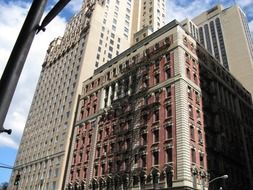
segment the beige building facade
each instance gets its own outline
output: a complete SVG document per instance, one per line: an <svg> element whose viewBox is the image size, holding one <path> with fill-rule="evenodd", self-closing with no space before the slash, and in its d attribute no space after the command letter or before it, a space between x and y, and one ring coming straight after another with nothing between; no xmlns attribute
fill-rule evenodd
<svg viewBox="0 0 253 190"><path fill-rule="evenodd" d="M199 39L201 44L205 46L210 53L213 54L215 58L219 60L221 64L231 72L244 86L248 90L253 94L253 46L249 28L246 16L239 6L235 5L225 9L221 5L217 5L211 9L201 14L193 19L193 21L199 28Z"/></svg>

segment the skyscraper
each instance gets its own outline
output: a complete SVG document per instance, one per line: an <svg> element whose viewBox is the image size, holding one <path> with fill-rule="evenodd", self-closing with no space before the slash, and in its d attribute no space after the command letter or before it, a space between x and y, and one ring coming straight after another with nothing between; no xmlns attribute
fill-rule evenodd
<svg viewBox="0 0 253 190"><path fill-rule="evenodd" d="M29 113L24 131L19 148L13 172L11 177L9 189L14 189L13 184L18 172L20 176L20 181L18 185L18 189L42 189L59 190L63 188L65 181L66 166L70 144L72 136L73 121L75 116L75 112L77 97L81 90L81 86L82 82L93 74L94 69L102 65L115 56L130 46L132 36L133 4L130 0L125 1L95 0L85 0L80 11L68 23L65 30L64 36L56 38L49 46L42 68L40 76ZM155 4L155 0L147 2Z"/></svg>
<svg viewBox="0 0 253 190"><path fill-rule="evenodd" d="M215 58L219 60L221 64L231 72L246 88L248 90L253 94L253 44L246 16L239 6L235 5L225 9L220 5L218 5L201 14L193 19L192 20L199 28L199 39L201 44L206 47L209 52L214 55Z"/></svg>

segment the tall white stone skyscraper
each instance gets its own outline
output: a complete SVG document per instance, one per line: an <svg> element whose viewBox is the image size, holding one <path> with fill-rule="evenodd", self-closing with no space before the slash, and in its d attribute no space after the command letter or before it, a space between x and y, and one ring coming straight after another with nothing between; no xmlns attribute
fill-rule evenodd
<svg viewBox="0 0 253 190"><path fill-rule="evenodd" d="M152 33L160 28L165 25L165 0L136 0L134 1L133 2L134 6L133 10L132 35L131 43L133 44L140 41L141 40Z"/></svg>
<svg viewBox="0 0 253 190"><path fill-rule="evenodd" d="M68 155L71 144L76 105L83 81L92 76L94 69L102 65L126 49L130 47L134 34L147 25L155 30L164 24L164 0L139 0L138 5L143 4L143 7L138 9L143 15L146 9L150 19L149 24L142 23L139 26L138 22L144 22L143 18L133 23L136 19L133 12L136 1L127 0L123 1L115 0L85 0L80 11L68 23L63 37L58 37L50 44L43 64L42 69L27 120L17 155L15 164L10 181L9 189L22 189L59 190L64 188L65 178L65 174L67 169L66 164L68 160ZM14 186L15 177L19 174L20 178L18 187ZM163 6L159 13L159 6ZM149 4L149 6L144 6L144 4Z"/></svg>

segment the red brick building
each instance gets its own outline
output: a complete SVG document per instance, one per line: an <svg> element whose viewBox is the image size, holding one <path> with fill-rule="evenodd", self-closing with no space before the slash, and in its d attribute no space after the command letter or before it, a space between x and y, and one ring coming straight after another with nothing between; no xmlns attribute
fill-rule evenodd
<svg viewBox="0 0 253 190"><path fill-rule="evenodd" d="M71 153L68 189L74 189L208 189L208 183L206 141L202 86L200 84L200 67L203 57L211 57L203 48L199 48L198 43L190 36L184 30L177 22L173 21L164 27L138 43L95 71L93 77L83 83L83 91L80 97L76 125L76 135L73 144L73 152Z"/></svg>

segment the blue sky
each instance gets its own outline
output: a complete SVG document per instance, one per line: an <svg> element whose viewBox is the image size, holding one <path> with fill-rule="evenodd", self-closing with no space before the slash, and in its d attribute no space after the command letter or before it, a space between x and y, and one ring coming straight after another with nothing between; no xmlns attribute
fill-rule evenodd
<svg viewBox="0 0 253 190"><path fill-rule="evenodd" d="M4 134L0 134L0 162L11 166L14 164L15 158L22 134L28 112L39 75L46 50L50 41L54 39L54 38L63 34L65 25L68 19L80 8L82 0L72 0L60 15L55 18L51 24L47 28L46 32L43 32L36 36L30 51L19 82L10 108L4 125L7 128L12 128L13 132L11 136ZM31 3L31 0L1 0L0 3L0 74L1 76L10 53ZM208 9L215 5L219 0L166 0L167 7L166 14L167 23L168 22L176 18L180 21L187 17L191 18ZM221 3L226 7L231 5L235 2L240 5L246 14L248 19L251 32L253 35L253 0L220 0ZM9 181L9 177L11 172L10 170L0 168L0 183L7 181ZM49 0L46 12L47 11L59 0Z"/></svg>

